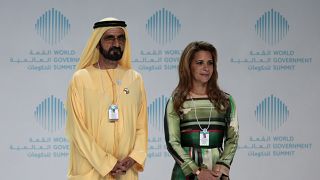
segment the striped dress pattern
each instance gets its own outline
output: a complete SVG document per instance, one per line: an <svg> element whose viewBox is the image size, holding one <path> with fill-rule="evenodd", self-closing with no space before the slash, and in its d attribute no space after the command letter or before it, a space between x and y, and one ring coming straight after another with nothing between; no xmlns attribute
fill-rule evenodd
<svg viewBox="0 0 320 180"><path fill-rule="evenodd" d="M229 95L230 106L225 111L219 112L210 101L208 98L201 98L187 99L183 104L180 115L174 111L172 98L169 99L166 107L166 111L164 119L164 124L165 138L168 151L171 154L175 161L171 177L172 180L196 180L197 178L193 173L197 171L198 168L213 169L216 163L225 166L229 170L236 151L239 137L238 130L238 122L235 104L233 98ZM209 145L206 146L200 145L200 132L206 127L209 135Z"/></svg>

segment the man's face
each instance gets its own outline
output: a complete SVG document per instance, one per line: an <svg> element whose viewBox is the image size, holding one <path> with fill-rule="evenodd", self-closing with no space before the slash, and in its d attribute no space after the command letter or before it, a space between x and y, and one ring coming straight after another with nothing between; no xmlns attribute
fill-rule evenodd
<svg viewBox="0 0 320 180"><path fill-rule="evenodd" d="M105 32L101 38L101 39L98 46L100 52L103 57L108 60L117 61L121 59L122 57L125 46L126 39L124 30L120 28L112 28Z"/></svg>

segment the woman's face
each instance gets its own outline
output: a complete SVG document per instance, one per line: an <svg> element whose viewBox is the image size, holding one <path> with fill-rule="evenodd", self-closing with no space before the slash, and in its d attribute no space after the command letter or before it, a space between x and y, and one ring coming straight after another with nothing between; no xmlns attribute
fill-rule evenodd
<svg viewBox="0 0 320 180"><path fill-rule="evenodd" d="M203 85L207 85L208 82L212 75L213 71L213 69L214 61L210 52L201 50L197 52L192 60L190 70L191 68L193 86Z"/></svg>

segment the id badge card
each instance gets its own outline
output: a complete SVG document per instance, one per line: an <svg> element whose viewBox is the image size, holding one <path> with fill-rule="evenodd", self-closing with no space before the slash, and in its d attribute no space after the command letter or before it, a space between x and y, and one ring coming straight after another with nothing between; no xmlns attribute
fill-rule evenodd
<svg viewBox="0 0 320 180"><path fill-rule="evenodd" d="M202 130L204 131L200 131L200 146L209 146L209 132L206 130Z"/></svg>
<svg viewBox="0 0 320 180"><path fill-rule="evenodd" d="M108 113L109 121L112 121L113 122L118 120L119 118L119 110L117 105L113 104L111 104L108 110Z"/></svg>

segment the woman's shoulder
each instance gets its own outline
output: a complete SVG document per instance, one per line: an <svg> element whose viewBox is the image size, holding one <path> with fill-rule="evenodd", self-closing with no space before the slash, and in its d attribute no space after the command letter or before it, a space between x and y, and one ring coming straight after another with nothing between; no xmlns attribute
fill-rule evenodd
<svg viewBox="0 0 320 180"><path fill-rule="evenodd" d="M230 93L226 92L223 92L223 96L230 101L234 101L233 97Z"/></svg>

